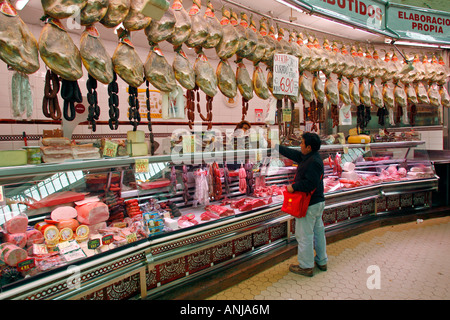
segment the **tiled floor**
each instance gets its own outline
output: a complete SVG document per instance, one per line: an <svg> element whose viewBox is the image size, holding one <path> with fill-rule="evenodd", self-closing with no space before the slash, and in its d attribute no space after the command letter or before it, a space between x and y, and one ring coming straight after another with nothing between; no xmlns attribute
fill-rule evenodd
<svg viewBox="0 0 450 320"><path fill-rule="evenodd" d="M210 297L209 300L260 300L339 299L389 300L400 299L432 299L445 300L450 299L450 216L422 221L383 227L327 245L328 260L328 271L322 272L315 267L313 278L292 274L288 269L290 264L296 263L296 256L292 257L228 289Z"/></svg>

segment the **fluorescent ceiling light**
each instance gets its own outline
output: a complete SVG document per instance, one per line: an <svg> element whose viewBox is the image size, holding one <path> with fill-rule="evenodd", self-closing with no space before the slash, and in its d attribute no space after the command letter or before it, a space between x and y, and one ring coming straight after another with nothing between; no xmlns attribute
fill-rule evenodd
<svg viewBox="0 0 450 320"><path fill-rule="evenodd" d="M16 9L20 11L21 10L26 6L29 1L30 0L18 0L16 3Z"/></svg>
<svg viewBox="0 0 450 320"><path fill-rule="evenodd" d="M418 42L400 41L394 41L394 44L397 45L413 46L422 47L439 48L441 48L444 47L437 44L422 43ZM387 43L391 43L391 40L387 41L388 40L384 41Z"/></svg>
<svg viewBox="0 0 450 320"><path fill-rule="evenodd" d="M286 1L282 0L274 0L277 1L279 3L289 7L292 9L293 9L301 13L305 12L300 8Z"/></svg>

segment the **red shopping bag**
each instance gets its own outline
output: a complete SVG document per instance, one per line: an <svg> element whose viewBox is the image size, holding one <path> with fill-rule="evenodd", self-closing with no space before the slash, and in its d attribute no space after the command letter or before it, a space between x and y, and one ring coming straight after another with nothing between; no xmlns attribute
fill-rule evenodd
<svg viewBox="0 0 450 320"><path fill-rule="evenodd" d="M284 199L283 204L281 210L282 211L291 215L297 218L301 218L305 216L310 202L311 196L314 191L310 192L304 192L298 191L291 193L286 190L283 191Z"/></svg>

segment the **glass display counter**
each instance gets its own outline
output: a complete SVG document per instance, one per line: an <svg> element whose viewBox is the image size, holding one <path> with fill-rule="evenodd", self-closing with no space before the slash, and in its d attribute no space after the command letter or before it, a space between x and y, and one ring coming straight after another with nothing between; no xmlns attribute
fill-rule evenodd
<svg viewBox="0 0 450 320"><path fill-rule="evenodd" d="M290 241L293 231L292 218L281 211L283 187L293 179L296 165L269 149L251 149L234 151L185 154L182 161L171 156L133 157L113 158L0 168L0 184L2 188L0 223L3 227L0 258L2 299L125 299L135 296L146 297L184 281L213 272L224 263L234 263L250 255L263 254ZM431 191L436 189L438 178L425 150L420 149L422 141L355 145L323 145L321 151L325 166L324 178L326 206L323 218L327 229L358 217L362 221L366 215L387 213L407 207L426 208L430 205Z"/></svg>

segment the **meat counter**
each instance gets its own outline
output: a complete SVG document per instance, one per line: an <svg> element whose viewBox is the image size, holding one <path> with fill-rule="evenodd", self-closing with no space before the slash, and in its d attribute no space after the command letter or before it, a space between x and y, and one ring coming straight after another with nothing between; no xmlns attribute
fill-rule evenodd
<svg viewBox="0 0 450 320"><path fill-rule="evenodd" d="M0 182L2 193L2 243L0 247L1 299L126 299L134 297L149 298L225 267L281 247L291 240L294 229L293 219L281 211L283 186L294 178L295 164L279 156L276 151L267 149L251 149L224 152L184 154L181 161L170 156L132 157L113 158L0 168ZM375 214L384 214L406 208L427 208L431 202L431 191L437 188L437 177L425 151L420 148L422 141L355 145L324 145L321 150L325 166L324 180L326 203L323 219L327 229L335 228L350 221L364 222L365 217Z"/></svg>

